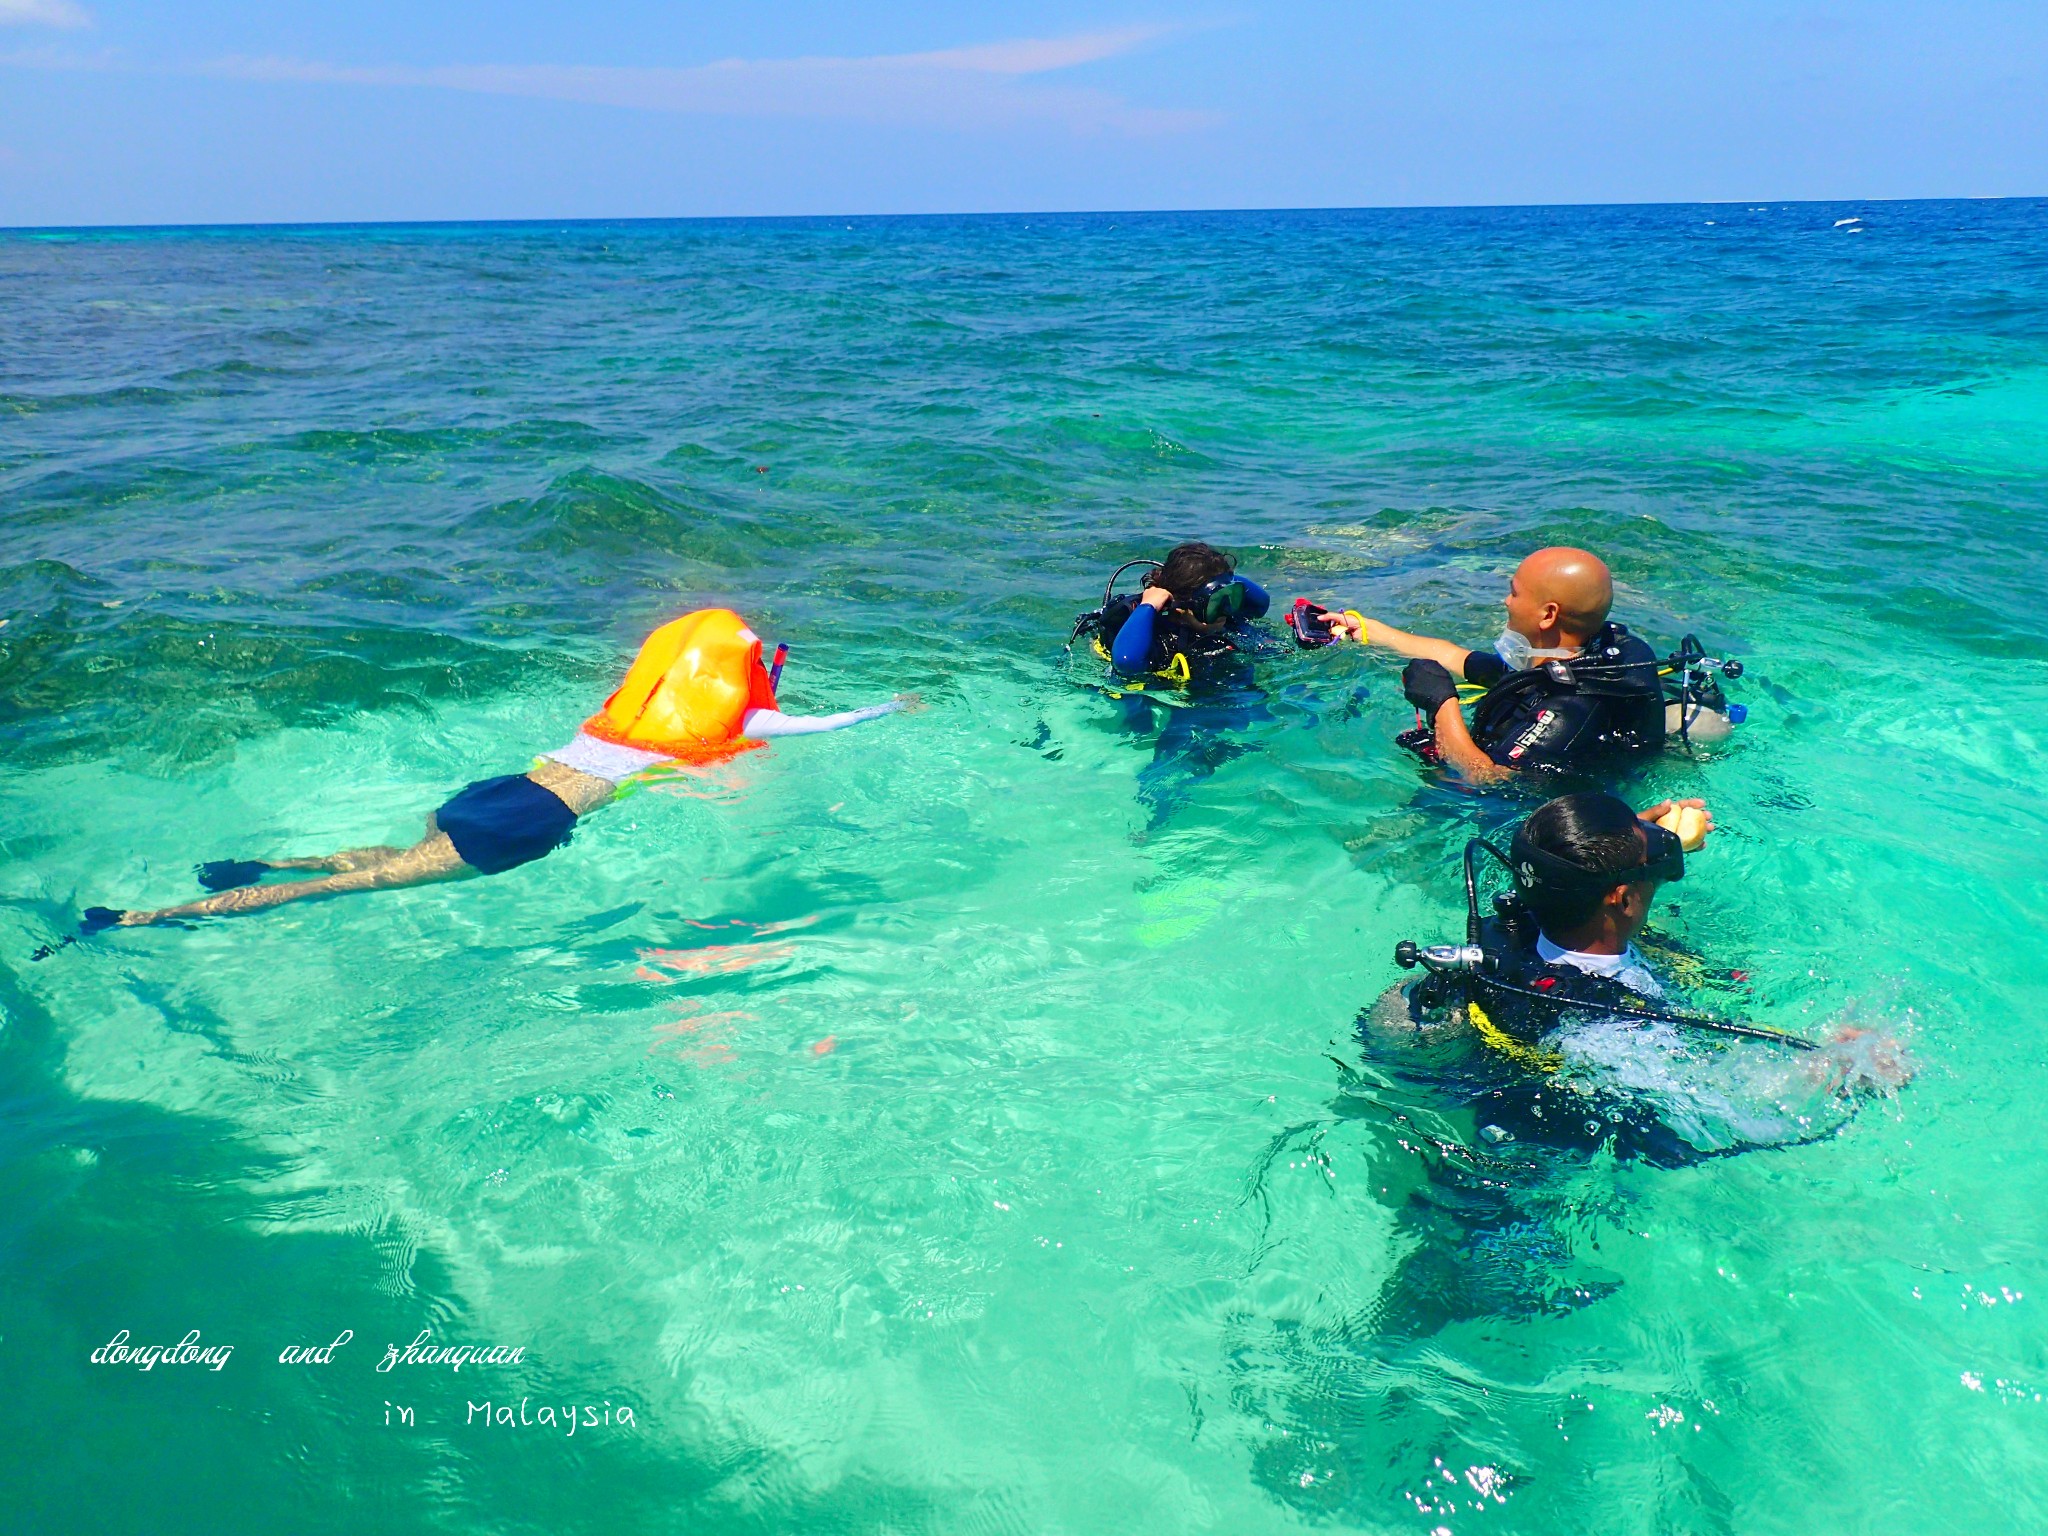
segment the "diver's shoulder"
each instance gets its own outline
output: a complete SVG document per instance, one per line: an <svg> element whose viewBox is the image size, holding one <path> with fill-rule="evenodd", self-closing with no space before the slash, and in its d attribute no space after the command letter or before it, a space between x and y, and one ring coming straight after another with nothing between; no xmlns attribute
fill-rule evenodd
<svg viewBox="0 0 2048 1536"><path fill-rule="evenodd" d="M1622 622L1610 621L1595 637L1588 649L1612 650L1618 653L1618 659L1627 664L1654 663L1660 660L1654 648Z"/></svg>

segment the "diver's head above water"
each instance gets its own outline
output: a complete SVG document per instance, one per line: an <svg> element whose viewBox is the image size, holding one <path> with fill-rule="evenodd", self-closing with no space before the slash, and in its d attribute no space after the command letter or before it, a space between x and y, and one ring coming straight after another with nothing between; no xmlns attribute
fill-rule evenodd
<svg viewBox="0 0 2048 1536"><path fill-rule="evenodd" d="M1649 818L1672 809L1668 802L1640 815L1621 800L1604 792L1562 796L1543 805L1516 831L1510 855L1518 891L1546 937L1561 949L1589 954L1622 954L1644 926L1657 890L1663 883L1684 877L1683 845L1674 833ZM1699 836L1712 826L1703 812Z"/></svg>
<svg viewBox="0 0 2048 1536"><path fill-rule="evenodd" d="M1191 541L1174 546L1163 561L1129 560L1116 568L1106 585L1101 608L1076 619L1074 638L1092 629L1116 671L1127 678L1157 671L1187 681L1190 658L1205 659L1235 648L1228 633L1267 614L1271 597L1255 582L1236 573L1231 557L1205 542ZM1115 588L1124 571L1145 567L1144 586L1141 597L1119 596Z"/></svg>
<svg viewBox="0 0 2048 1536"><path fill-rule="evenodd" d="M1243 610L1246 588L1235 576L1232 558L1204 542L1192 541L1175 546L1150 578L1141 600L1175 622L1206 633L1221 630Z"/></svg>
<svg viewBox="0 0 2048 1536"><path fill-rule="evenodd" d="M1518 565L1503 601L1507 619L1498 649L1511 665L1526 667L1539 660L1576 654L1606 621L1614 599L1612 577L1606 564L1587 550L1555 545L1534 551Z"/></svg>

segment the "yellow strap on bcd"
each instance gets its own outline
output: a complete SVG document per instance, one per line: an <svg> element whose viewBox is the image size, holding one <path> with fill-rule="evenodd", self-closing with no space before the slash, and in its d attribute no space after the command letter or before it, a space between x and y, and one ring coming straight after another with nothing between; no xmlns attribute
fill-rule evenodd
<svg viewBox="0 0 2048 1536"><path fill-rule="evenodd" d="M1191 672L1185 653L1175 652L1166 667L1148 674L1160 678L1175 686L1180 686L1190 682ZM1113 659L1098 636L1092 639L1091 643L1096 654L1107 663ZM1147 685L1143 680L1129 679L1121 686L1126 690L1143 690Z"/></svg>
<svg viewBox="0 0 2048 1536"><path fill-rule="evenodd" d="M1515 1039L1499 1028L1476 1002L1468 1002L1467 1015L1482 1042L1520 1064L1540 1072L1549 1073L1557 1071L1563 1064L1563 1057L1555 1052L1543 1051Z"/></svg>

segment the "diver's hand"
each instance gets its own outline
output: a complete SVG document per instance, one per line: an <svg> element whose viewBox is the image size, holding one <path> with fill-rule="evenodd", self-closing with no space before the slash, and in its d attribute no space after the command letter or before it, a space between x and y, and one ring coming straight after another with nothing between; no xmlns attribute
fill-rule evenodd
<svg viewBox="0 0 2048 1536"><path fill-rule="evenodd" d="M913 692L906 692L895 695L892 701L899 713L916 713L927 707L921 696Z"/></svg>
<svg viewBox="0 0 2048 1536"><path fill-rule="evenodd" d="M1154 586L1145 588L1140 601L1156 611L1162 611L1166 605L1173 600L1173 595L1168 589Z"/></svg>
<svg viewBox="0 0 2048 1536"><path fill-rule="evenodd" d="M1702 847L1716 824L1703 799L1668 799L1638 813L1641 820L1662 826L1680 836L1685 852L1696 852ZM1698 821L1678 815L1687 809L1699 812Z"/></svg>
<svg viewBox="0 0 2048 1536"><path fill-rule="evenodd" d="M1865 1028L1846 1026L1835 1032L1815 1055L1816 1076L1829 1091L1847 1094L1861 1091L1894 1092L1910 1081L1915 1065L1897 1040Z"/></svg>
<svg viewBox="0 0 2048 1536"><path fill-rule="evenodd" d="M1433 721L1445 703L1455 702L1457 696L1456 683L1450 671L1440 662L1427 659L1417 659L1409 663L1402 675L1404 697Z"/></svg>
<svg viewBox="0 0 2048 1536"><path fill-rule="evenodd" d="M1355 613L1327 610L1321 617L1321 621L1332 635L1340 639L1349 639L1361 644L1369 644L1369 621Z"/></svg>

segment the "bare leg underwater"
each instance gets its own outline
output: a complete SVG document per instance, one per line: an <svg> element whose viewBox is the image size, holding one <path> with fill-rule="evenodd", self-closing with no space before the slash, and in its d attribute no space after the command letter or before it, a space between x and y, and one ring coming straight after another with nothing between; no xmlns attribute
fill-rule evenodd
<svg viewBox="0 0 2048 1536"><path fill-rule="evenodd" d="M294 902L373 890L402 888L465 878L482 873L463 861L447 835L436 830L408 849L384 847L348 850L322 857L265 863L266 869L331 871L314 878L264 885L246 884L180 905L148 911L129 911L111 915L108 908L91 908L85 915L94 927L143 926L160 922L250 912Z"/></svg>

